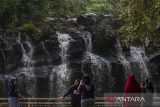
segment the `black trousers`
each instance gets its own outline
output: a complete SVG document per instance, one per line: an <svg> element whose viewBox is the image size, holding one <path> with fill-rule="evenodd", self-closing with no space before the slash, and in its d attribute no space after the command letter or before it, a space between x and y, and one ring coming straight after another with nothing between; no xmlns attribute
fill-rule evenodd
<svg viewBox="0 0 160 107"><path fill-rule="evenodd" d="M71 103L71 107L81 107L81 102L79 101L72 101Z"/></svg>

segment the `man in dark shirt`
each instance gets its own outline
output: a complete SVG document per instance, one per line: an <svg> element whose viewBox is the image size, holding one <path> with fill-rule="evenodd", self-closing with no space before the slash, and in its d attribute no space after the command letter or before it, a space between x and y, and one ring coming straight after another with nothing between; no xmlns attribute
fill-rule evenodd
<svg viewBox="0 0 160 107"><path fill-rule="evenodd" d="M80 104L81 99L81 95L80 94L77 90L79 85L80 80L78 79L76 79L74 83L70 88L66 94L59 99L62 99L69 95L70 93L71 95L71 106L74 107L81 107L81 102Z"/></svg>
<svg viewBox="0 0 160 107"><path fill-rule="evenodd" d="M84 75L83 79L82 79L78 88L78 90L81 94L81 107L94 107L94 96L95 98L94 93L95 89L94 85L91 81L91 79L90 75Z"/></svg>

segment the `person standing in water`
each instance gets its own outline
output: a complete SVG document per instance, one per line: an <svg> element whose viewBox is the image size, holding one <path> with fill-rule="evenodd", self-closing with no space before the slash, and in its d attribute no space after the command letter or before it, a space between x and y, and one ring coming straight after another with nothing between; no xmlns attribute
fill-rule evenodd
<svg viewBox="0 0 160 107"><path fill-rule="evenodd" d="M74 81L74 83L70 88L66 94L59 98L62 99L63 99L70 94L71 94L71 107L81 107L81 102L80 104L81 98L81 96L79 92L77 91L80 81L81 80L77 79Z"/></svg>
<svg viewBox="0 0 160 107"><path fill-rule="evenodd" d="M124 90L124 96L122 97L141 97L141 89L140 84L136 81L135 76L133 73L128 73L128 78L125 85ZM141 102L135 101L136 102L132 101L126 101L124 102L123 100L123 107L141 107Z"/></svg>
<svg viewBox="0 0 160 107"><path fill-rule="evenodd" d="M78 90L81 94L81 107L94 107L94 96L95 98L94 93L95 89L94 85L91 81L91 79L90 75L84 75L83 79L82 79L78 88Z"/></svg>
<svg viewBox="0 0 160 107"><path fill-rule="evenodd" d="M19 100L19 98L25 99L24 98L19 92L18 94L17 87L18 81L16 77L12 77L9 81L8 83L8 87L9 101L9 107L20 107Z"/></svg>

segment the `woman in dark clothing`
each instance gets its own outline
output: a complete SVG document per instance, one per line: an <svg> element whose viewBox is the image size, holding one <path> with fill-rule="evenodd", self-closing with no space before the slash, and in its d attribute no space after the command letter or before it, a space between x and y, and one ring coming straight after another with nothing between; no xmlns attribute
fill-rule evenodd
<svg viewBox="0 0 160 107"><path fill-rule="evenodd" d="M94 92L95 88L93 84L91 82L91 77L89 75L85 75L82 80L78 88L78 90L81 94L81 107L94 107Z"/></svg>
<svg viewBox="0 0 160 107"><path fill-rule="evenodd" d="M13 77L9 80L8 84L8 88L9 100L9 107L20 107L20 106L18 98L20 97L21 98L25 98L20 94L19 94L17 90L17 86L18 80L14 77Z"/></svg>
<svg viewBox="0 0 160 107"><path fill-rule="evenodd" d="M146 78L146 93L154 93L154 87L153 86L150 78Z"/></svg>
<svg viewBox="0 0 160 107"><path fill-rule="evenodd" d="M79 84L80 80L76 79L74 83L70 88L66 94L59 99L62 99L69 95L70 93L71 95L71 106L74 107L81 107L80 100L81 102L81 97L79 92L77 91Z"/></svg>
<svg viewBox="0 0 160 107"><path fill-rule="evenodd" d="M147 107L152 107L153 103L153 99L154 87L153 86L150 78L146 78L145 81L142 82L141 86L143 93L143 97L144 97L146 101L143 103L142 102L142 106Z"/></svg>
<svg viewBox="0 0 160 107"><path fill-rule="evenodd" d="M136 97L134 96L138 97L141 97L141 88L138 82L136 81L135 76L133 73L129 73L128 75L128 79L125 86L124 91L124 97ZM140 107L141 105L141 103L139 102L130 101L132 102L128 101L125 101L127 102L123 102L123 107Z"/></svg>

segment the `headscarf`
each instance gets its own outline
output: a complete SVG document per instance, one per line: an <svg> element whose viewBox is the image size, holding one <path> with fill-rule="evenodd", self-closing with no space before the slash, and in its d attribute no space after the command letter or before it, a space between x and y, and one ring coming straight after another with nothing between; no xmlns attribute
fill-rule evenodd
<svg viewBox="0 0 160 107"><path fill-rule="evenodd" d="M14 81L18 79L15 77L11 77L8 83L8 88L11 87L15 86L14 85Z"/></svg>
<svg viewBox="0 0 160 107"><path fill-rule="evenodd" d="M135 76L133 73L129 73L128 75L128 79L125 86L124 91L124 93L141 93L141 91L140 84L136 81Z"/></svg>
<svg viewBox="0 0 160 107"><path fill-rule="evenodd" d="M134 96L133 92L134 93L141 93L141 89L140 84L136 81L135 76L133 73L129 73L128 76L128 81L127 79L126 84L124 88L124 96L122 97L134 97ZM123 102L124 107L130 107L132 105L136 105L136 107L140 107L141 104L138 102ZM138 94L135 95L135 96L139 96L140 98L141 94L136 95Z"/></svg>

